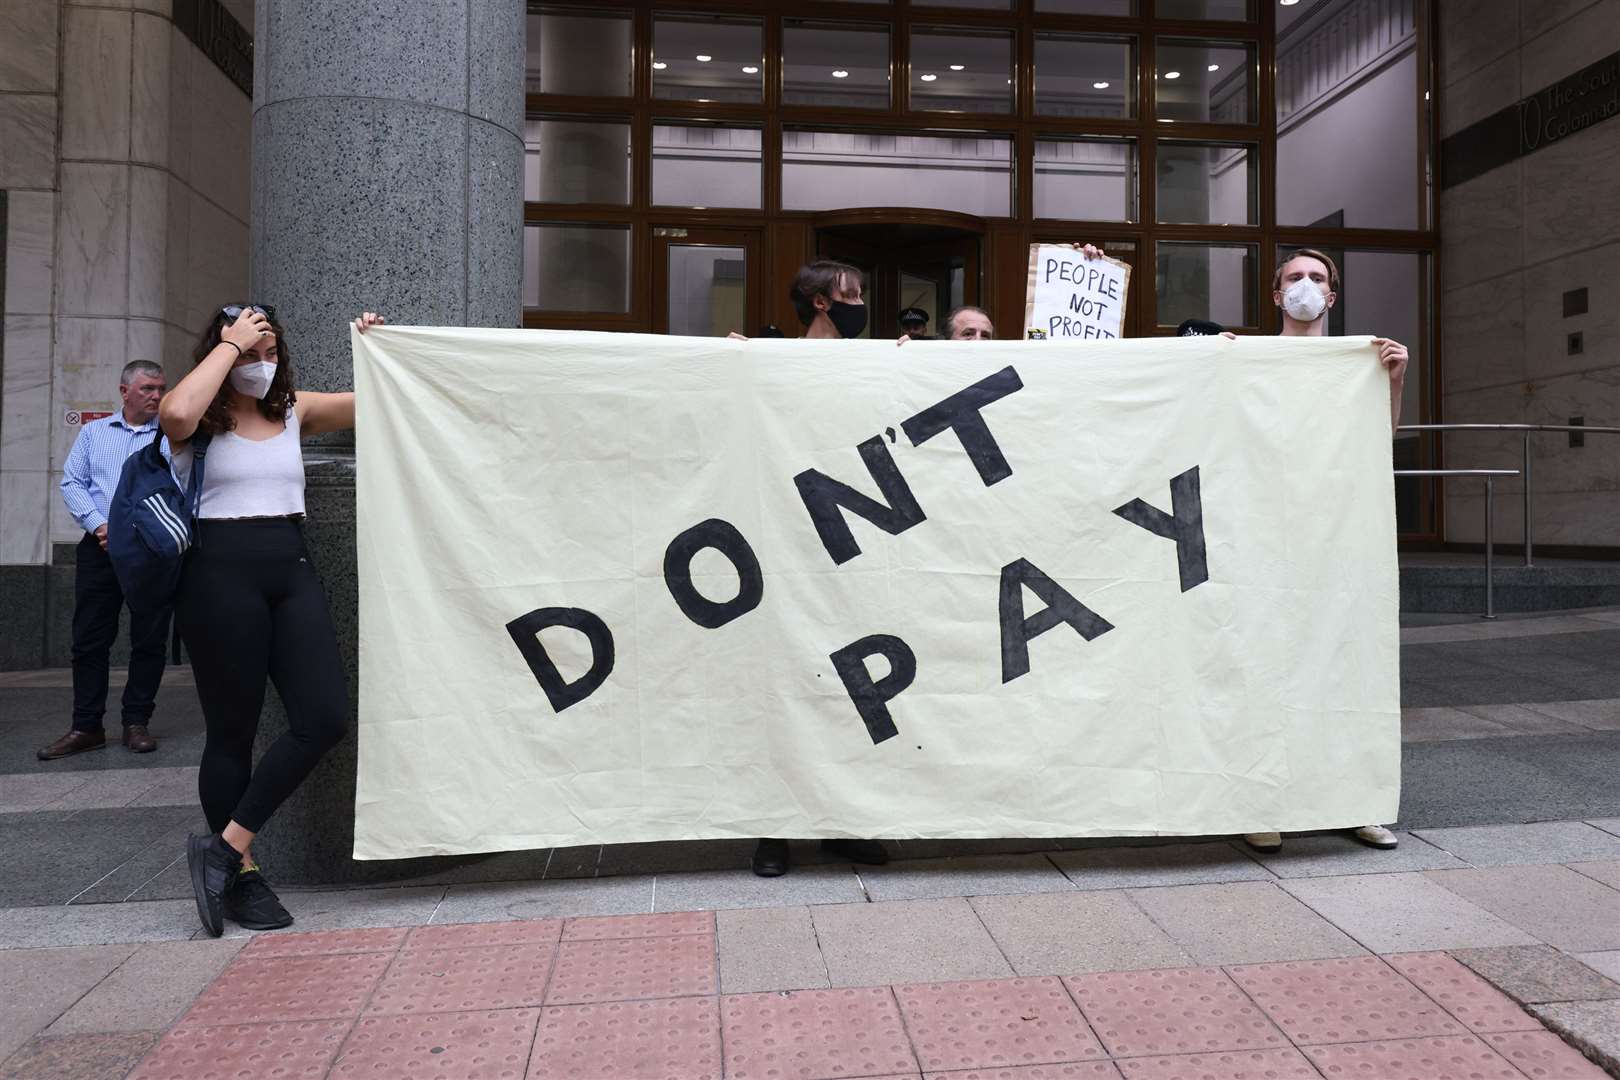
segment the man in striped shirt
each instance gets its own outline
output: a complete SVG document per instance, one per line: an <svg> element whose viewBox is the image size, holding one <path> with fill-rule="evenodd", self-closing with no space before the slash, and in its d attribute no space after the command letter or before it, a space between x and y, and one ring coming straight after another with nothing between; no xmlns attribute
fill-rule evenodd
<svg viewBox="0 0 1620 1080"><path fill-rule="evenodd" d="M84 425L65 463L61 489L68 510L85 531L76 551L75 606L72 630L74 701L71 727L67 734L37 752L40 760L51 760L106 746L103 718L108 693L110 648L115 639L124 598L107 553L108 509L126 459L161 436L157 420L158 404L167 386L162 368L148 361L134 361L125 366L120 377L121 411ZM131 658L122 701L123 745L132 752L143 753L157 749L148 729L164 667L164 650L171 610L130 611Z"/></svg>

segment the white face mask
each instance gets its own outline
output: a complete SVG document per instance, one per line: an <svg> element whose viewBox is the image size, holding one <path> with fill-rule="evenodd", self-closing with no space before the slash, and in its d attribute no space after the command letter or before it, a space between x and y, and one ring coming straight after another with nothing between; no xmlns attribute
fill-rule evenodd
<svg viewBox="0 0 1620 1080"><path fill-rule="evenodd" d="M1302 278L1289 286L1283 295L1283 308L1290 317L1300 322L1312 322L1321 316L1326 309L1327 298L1318 285L1308 278Z"/></svg>
<svg viewBox="0 0 1620 1080"><path fill-rule="evenodd" d="M262 360L239 365L232 368L229 376L232 387L241 393L256 399L263 399L270 389L277 367L276 363Z"/></svg>

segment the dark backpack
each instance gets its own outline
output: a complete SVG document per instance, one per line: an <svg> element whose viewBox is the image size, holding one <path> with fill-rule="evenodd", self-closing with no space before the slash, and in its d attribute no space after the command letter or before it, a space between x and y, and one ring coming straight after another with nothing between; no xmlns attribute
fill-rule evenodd
<svg viewBox="0 0 1620 1080"><path fill-rule="evenodd" d="M152 442L126 459L109 508L107 553L131 611L170 606L174 602L185 554L194 541L194 524L202 485L204 458L210 437L198 431L192 437L193 461L189 489L182 492L163 453L161 432Z"/></svg>

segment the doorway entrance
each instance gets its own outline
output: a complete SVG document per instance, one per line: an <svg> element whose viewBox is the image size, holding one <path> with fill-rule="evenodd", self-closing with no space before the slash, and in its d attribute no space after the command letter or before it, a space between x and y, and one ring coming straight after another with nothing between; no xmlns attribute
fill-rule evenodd
<svg viewBox="0 0 1620 1080"><path fill-rule="evenodd" d="M955 306L980 304L980 261L984 225L980 219L960 214L918 212L912 209L876 210L821 215L815 223L816 255L854 265L863 274L863 295L868 308L868 325L861 337L891 339L900 336L899 313L906 308L919 308L928 314L928 335L943 336L942 320Z"/></svg>

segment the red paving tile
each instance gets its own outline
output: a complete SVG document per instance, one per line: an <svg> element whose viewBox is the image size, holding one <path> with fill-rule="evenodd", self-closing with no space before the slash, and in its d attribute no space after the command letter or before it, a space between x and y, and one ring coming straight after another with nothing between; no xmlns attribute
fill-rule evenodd
<svg viewBox="0 0 1620 1080"><path fill-rule="evenodd" d="M1123 1059L1116 1062L1126 1080L1320 1080L1320 1074L1296 1048L1235 1051L1218 1053Z"/></svg>
<svg viewBox="0 0 1620 1080"><path fill-rule="evenodd" d="M1112 1062L1094 1061L1081 1063L1060 1063L947 1072L933 1072L925 1074L924 1080L1120 1080L1121 1074Z"/></svg>
<svg viewBox="0 0 1620 1080"><path fill-rule="evenodd" d="M406 928L391 927L387 928L329 931L306 933L264 933L256 935L239 954L241 958L253 960L305 956L384 952L393 952L406 937Z"/></svg>
<svg viewBox="0 0 1620 1080"><path fill-rule="evenodd" d="M1444 953L1419 953L1385 956L1388 962L1474 1033L1542 1030L1542 1025L1509 998L1465 966Z"/></svg>
<svg viewBox="0 0 1620 1080"><path fill-rule="evenodd" d="M321 1020L297 1022L178 1028L168 1033L154 1050L130 1076L129 1080L189 1080L193 1078L274 1078L278 1080L313 1080L324 1077L350 1026L350 1020Z"/></svg>
<svg viewBox="0 0 1620 1080"><path fill-rule="evenodd" d="M1532 1080L1604 1080L1609 1075L1566 1043L1553 1032L1543 1030L1535 1032L1520 1032L1489 1034L1482 1037L1490 1046Z"/></svg>
<svg viewBox="0 0 1620 1080"><path fill-rule="evenodd" d="M364 1009L367 1015L428 1014L458 1011L486 1010L540 1006L552 964L553 945L545 944L470 948L401 950Z"/></svg>
<svg viewBox="0 0 1620 1080"><path fill-rule="evenodd" d="M362 1077L407 1080L454 1077L458 1080L523 1080L539 1009L515 1009L490 1012L459 1012L424 1015L361 1017L344 1043L329 1075L334 1078Z"/></svg>
<svg viewBox="0 0 1620 1080"><path fill-rule="evenodd" d="M895 987L895 993L918 1059L924 1070L953 1070L1076 1061L1104 1057L1104 1051L1057 977L920 984Z"/></svg>
<svg viewBox="0 0 1620 1080"><path fill-rule="evenodd" d="M1201 968L1102 973L1069 977L1064 980L1110 1056L1156 1056L1287 1047L1287 1040L1219 968Z"/></svg>
<svg viewBox="0 0 1620 1080"><path fill-rule="evenodd" d="M728 1080L828 1080L845 1077L869 1077L893 1073L915 1075L917 1068L892 992L886 987L729 995L721 998L726 1074Z"/></svg>
<svg viewBox="0 0 1620 1080"><path fill-rule="evenodd" d="M703 935L685 936L563 942L558 949L556 969L544 1004L555 1005L716 994L717 980L714 937Z"/></svg>
<svg viewBox="0 0 1620 1080"><path fill-rule="evenodd" d="M627 1080L720 1080L722 1068L719 1010L714 996L550 1007L543 1010L533 1046L528 1075L533 1080L597 1080L603 1077Z"/></svg>
<svg viewBox="0 0 1620 1080"><path fill-rule="evenodd" d="M369 953L259 960L238 958L206 989L180 1021L181 1026L257 1023L355 1017L390 963L391 953Z"/></svg>
<svg viewBox="0 0 1620 1080"><path fill-rule="evenodd" d="M1296 1044L1308 1044L1418 1038L1461 1034L1466 1030L1378 957L1365 957L1238 966L1227 969L1235 980Z"/></svg>
<svg viewBox="0 0 1620 1080"><path fill-rule="evenodd" d="M1474 1035L1365 1042L1303 1048L1304 1052L1328 1080L1523 1080L1517 1070Z"/></svg>
<svg viewBox="0 0 1620 1080"><path fill-rule="evenodd" d="M573 918L567 920L562 935L563 941L659 937L694 934L714 934L715 920L713 911L699 911L621 916L608 916Z"/></svg>
<svg viewBox="0 0 1620 1080"><path fill-rule="evenodd" d="M441 924L418 927L412 930L404 943L404 949L445 949L508 945L553 944L558 940L562 924L560 919L532 920L458 924Z"/></svg>

